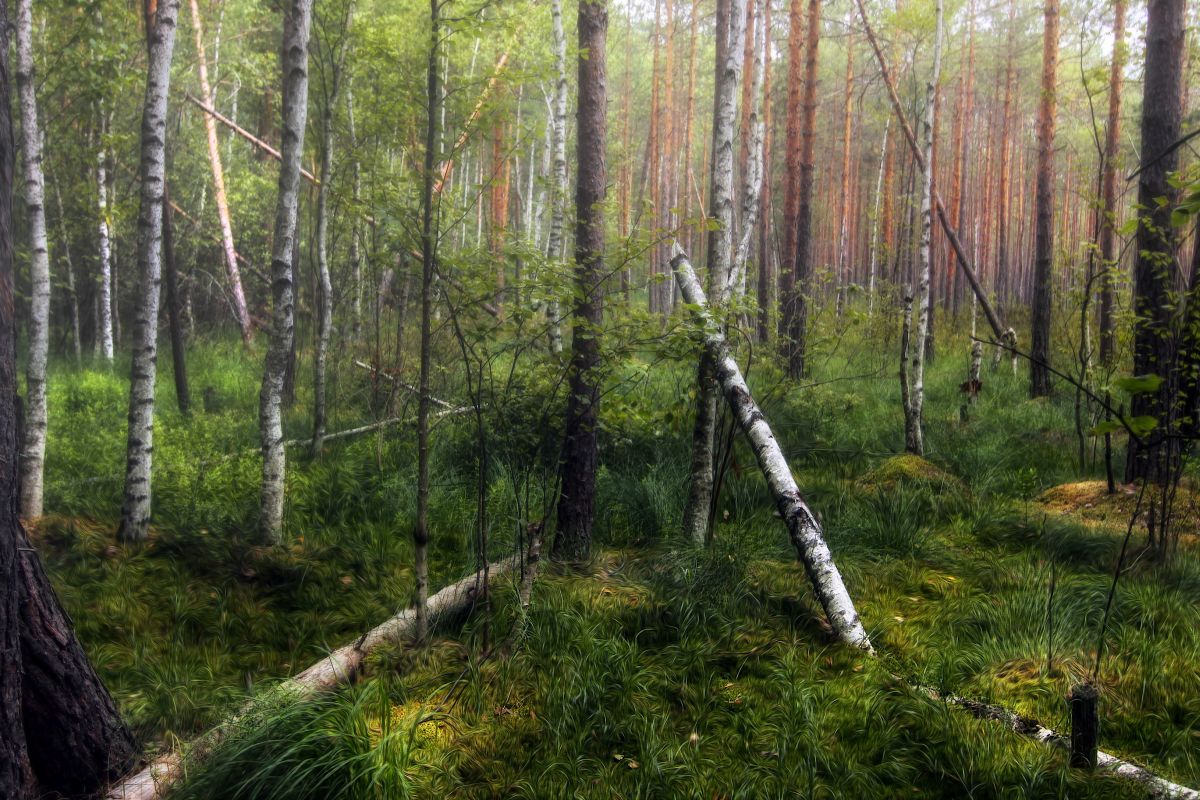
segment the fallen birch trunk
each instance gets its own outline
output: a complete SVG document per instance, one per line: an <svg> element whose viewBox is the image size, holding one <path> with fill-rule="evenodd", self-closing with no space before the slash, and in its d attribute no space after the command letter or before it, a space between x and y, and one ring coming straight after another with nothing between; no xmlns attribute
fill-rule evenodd
<svg viewBox="0 0 1200 800"><path fill-rule="evenodd" d="M407 422L415 422L415 418L401 417L394 417L382 421L325 435L322 440L327 442L372 432L388 427ZM467 406L455 408L450 408L431 417L431 422L442 418L472 411L474 407ZM300 439L291 439L284 442L284 447L293 447L301 445L311 444L311 438L307 437Z"/></svg>
<svg viewBox="0 0 1200 800"><path fill-rule="evenodd" d="M202 757L241 726L251 724L280 705L304 702L354 681L367 656L384 645L410 639L415 629L415 614L411 608L400 612L358 639L325 656L305 670L252 701L238 714L209 731L191 745L189 751ZM110 789L106 796L106 800L159 800L184 776L184 755L172 752L157 759ZM427 607L431 620L453 616L469 610L481 593L485 572L481 570L437 592L429 598ZM489 582L518 568L520 555L488 564L486 571Z"/></svg>
<svg viewBox="0 0 1200 800"><path fill-rule="evenodd" d="M834 632L843 642L872 653L873 649L824 539L820 523L801 495L784 456L762 412L754 401L739 368L730 354L724 334L709 313L704 293L686 256L676 242L672 265L684 301L697 308L694 313L704 327L704 346L714 365L715 375L737 421L750 443L793 543Z"/></svg>
<svg viewBox="0 0 1200 800"><path fill-rule="evenodd" d="M913 684L912 688L933 699L964 710L977 718L1001 722L1017 734L1064 749L1070 750L1070 738L1042 725L1036 720L1018 714L1003 707L939 691L931 687ZM1140 784L1151 798L1158 800L1200 800L1200 792L1185 786L1168 781L1139 766L1100 750L1097 760L1098 769Z"/></svg>
<svg viewBox="0 0 1200 800"><path fill-rule="evenodd" d="M380 369L374 367L360 360L355 360L354 365L368 371L375 375L383 378L412 394L418 394L419 390L414 386L395 377ZM430 401L444 409L454 409L455 407L450 403L434 396L430 395Z"/></svg>

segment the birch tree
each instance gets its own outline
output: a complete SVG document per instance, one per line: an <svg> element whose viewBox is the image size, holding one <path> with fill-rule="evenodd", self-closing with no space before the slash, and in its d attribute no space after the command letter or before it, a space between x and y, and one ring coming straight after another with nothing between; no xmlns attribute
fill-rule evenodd
<svg viewBox="0 0 1200 800"><path fill-rule="evenodd" d="M113 300L113 280L112 253L108 203L105 135L106 131L105 116L102 104L98 116L99 126L95 176L97 188L98 226L98 258L100 271L98 277L98 295L96 321L99 327L96 337L97 351L110 365L114 357L114 317L112 312Z"/></svg>
<svg viewBox="0 0 1200 800"><path fill-rule="evenodd" d="M551 0L551 11L555 61L554 88L550 110L550 135L551 171L548 204L550 212L549 231L546 249L547 260L553 264L561 264L565 253L565 223L567 178L566 135L568 96L568 88L566 68L566 41L562 17L562 0ZM557 354L562 351L562 338L558 300L553 298L549 305L551 351Z"/></svg>
<svg viewBox="0 0 1200 800"><path fill-rule="evenodd" d="M741 76L745 29L746 0L718 0L717 17L716 77L712 137L711 187L709 209L714 222L708 233L707 252L709 294L718 298L718 308L724 308L731 298L734 221L734 135L737 118L737 91ZM692 441L690 483L683 517L685 533L699 544L709 539L715 476L715 440L719 391L714 374L714 365L708 355L702 353L698 371L696 414Z"/></svg>
<svg viewBox="0 0 1200 800"><path fill-rule="evenodd" d="M263 460L259 529L264 541L277 544L282 540L282 526L286 461L282 424L285 381L293 345L295 301L294 266L297 238L300 172L307 112L308 46L311 24L312 0L290 0L284 11L282 62L283 87L281 156L272 253L272 307L271 332L260 395L260 431Z"/></svg>
<svg viewBox="0 0 1200 800"><path fill-rule="evenodd" d="M905 445L908 452L920 456L924 454L923 424L924 379L926 355L926 340L929 333L931 302L930 280L931 274L932 199L934 165L933 161L934 129L936 122L936 96L940 76L943 41L943 1L935 0L936 24L932 73L926 85L924 117L921 133L925 168L922 175L922 189L920 213L919 274L917 293L918 311L915 343L909 348L912 361L911 370L902 378L910 383L905 394ZM911 306L906 316L912 313Z"/></svg>
<svg viewBox="0 0 1200 800"><path fill-rule="evenodd" d="M24 439L21 461L20 514L27 519L41 517L43 509L43 480L47 425L46 377L50 320L50 274L46 228L42 144L36 99L32 36L32 0L18 0L16 33L17 47L17 68L25 191L25 204L29 227L31 259L30 268L31 294L29 324L29 349L26 373L27 389L25 404Z"/></svg>
<svg viewBox="0 0 1200 800"><path fill-rule="evenodd" d="M148 21L149 41L148 76L141 130L140 199L137 242L138 292L135 306L123 503L118 537L137 542L146 538L151 517L154 398L160 287L162 271L162 234L165 170L166 123L171 63L174 48L180 0L163 0Z"/></svg>

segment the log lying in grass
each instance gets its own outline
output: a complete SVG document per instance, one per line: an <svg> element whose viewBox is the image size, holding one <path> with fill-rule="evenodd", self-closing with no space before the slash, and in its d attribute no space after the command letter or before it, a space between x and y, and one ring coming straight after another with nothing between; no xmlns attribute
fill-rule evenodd
<svg viewBox="0 0 1200 800"><path fill-rule="evenodd" d="M1042 725L1037 721L999 706L939 691L931 687L913 684L912 688L933 699L964 710L977 718L1001 722L1020 735L1070 751L1070 739ZM1200 792L1185 786L1168 781L1141 767L1100 750L1097 757L1098 769L1138 783L1146 790L1148 796L1157 800L1200 800Z"/></svg>
<svg viewBox="0 0 1200 800"><path fill-rule="evenodd" d="M843 642L869 652L873 649L824 539L820 523L801 495L785 458L763 414L755 402L737 364L730 355L724 334L709 313L705 295L687 258L676 243L672 265L682 295L704 327L703 344L715 366L716 377L733 414L750 443L799 557L804 566L833 631Z"/></svg>
<svg viewBox="0 0 1200 800"><path fill-rule="evenodd" d="M324 437L325 442L351 437L372 432L403 423L415 422L415 418L407 417L395 417L366 425L344 430L329 434ZM431 422L450 416L467 413L474 409L469 406L454 408L452 407L431 417ZM290 447L311 444L311 438L285 440L284 447ZM253 452L258 452L257 447Z"/></svg>
<svg viewBox="0 0 1200 800"><path fill-rule="evenodd" d="M352 642L322 658L307 669L250 702L241 712L208 732L190 746L190 752L202 754L209 752L231 733L265 716L282 705L306 701L354 681L367 656L384 645L409 639L415 633L415 612L407 608ZM106 800L160 800L184 774L184 757L177 752L158 758L108 791ZM468 612L482 592L485 571L481 570L444 588L429 598L427 607L431 620L443 619ZM488 564L486 574L489 582L518 568L520 555Z"/></svg>

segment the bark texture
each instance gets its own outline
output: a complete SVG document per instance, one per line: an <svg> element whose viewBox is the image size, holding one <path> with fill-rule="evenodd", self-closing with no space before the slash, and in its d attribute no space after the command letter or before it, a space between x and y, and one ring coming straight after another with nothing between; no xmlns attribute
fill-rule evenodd
<svg viewBox="0 0 1200 800"><path fill-rule="evenodd" d="M593 522L598 451L599 376L605 219L604 211L607 183L606 134L606 39L608 23L607 0L580 0L578 22L578 42L580 53L578 66L577 157L575 272L577 297L573 312L572 350L568 378L569 387L564 440L560 461L561 491L557 506L557 529L552 552L555 560L577 562L589 557Z"/></svg>
<svg viewBox="0 0 1200 800"><path fill-rule="evenodd" d="M718 298L718 307L723 311L733 295L735 277L733 260L734 210L734 135L736 127L738 86L741 79L747 0L719 0L717 7L716 77L712 131L712 157L709 209L712 221L707 240L708 294ZM698 370L697 403L692 443L690 485L683 516L685 534L702 545L709 538L715 479L715 444L719 391L714 374L714 366L706 353L702 353Z"/></svg>
<svg viewBox="0 0 1200 800"><path fill-rule="evenodd" d="M1056 107L1056 87L1059 27L1059 0L1046 0L1044 16L1042 79L1037 129L1038 141L1035 196L1035 249L1033 277L1030 392L1033 397L1048 396L1051 390L1050 351L1054 246L1054 150Z"/></svg>
<svg viewBox="0 0 1200 800"><path fill-rule="evenodd" d="M16 33L17 45L17 69L25 191L25 204L30 240L30 310L28 330L29 348L26 373L27 391L24 407L24 438L21 460L20 514L25 519L41 517L43 509L43 481L47 426L46 372L49 341L50 289L50 273L46 226L41 134L36 100L32 34L32 0L18 0Z"/></svg>
<svg viewBox="0 0 1200 800"><path fill-rule="evenodd" d="M809 0L807 20L805 73L799 162L800 179L798 192L794 264L794 282L788 333L788 373L794 379L802 378L805 373L809 282L811 278L814 258L812 225L813 209L814 153L818 79L818 51L821 22L821 0Z"/></svg>
<svg viewBox="0 0 1200 800"><path fill-rule="evenodd" d="M738 424L750 443L799 558L803 564L834 633L844 643L873 653L872 647L823 536L820 523L801 495L781 449L760 409L755 402L738 366L729 353L725 335L710 313L705 295L686 256L676 246L672 266L685 302L694 308L694 314L703 327L703 347L710 353L721 389Z"/></svg>
<svg viewBox="0 0 1200 800"><path fill-rule="evenodd" d="M1105 133L1100 236L1099 241L1099 256L1101 260L1099 324L1099 357L1102 364L1111 366L1114 356L1115 322L1114 318L1115 298L1115 278L1119 266L1115 260L1115 246L1117 219L1116 195L1116 173L1120 142L1120 122L1122 78L1127 55L1125 39L1126 0L1114 0L1113 49L1110 71L1108 114Z"/></svg>
<svg viewBox="0 0 1200 800"><path fill-rule="evenodd" d="M283 40L283 122L279 182L272 255L272 307L271 332L260 395L260 431L263 462L259 529L263 540L278 544L282 539L286 461L282 425L282 411L285 379L294 341L295 310L294 255L296 249L301 157L307 116L308 48L313 0L290 0L285 9Z"/></svg>
<svg viewBox="0 0 1200 800"><path fill-rule="evenodd" d="M138 293L135 305L125 478L121 520L118 534L121 539L136 541L146 539L151 516L154 397L156 370L159 302L162 269L162 225L166 176L165 165L166 122L171 64L176 35L179 0L164 0L157 7L149 39L149 68L142 121L140 178L141 192L137 243Z"/></svg>
<svg viewBox="0 0 1200 800"><path fill-rule="evenodd" d="M550 112L550 136L551 170L548 204L550 209L549 236L546 248L547 261L555 264L562 262L565 252L565 222L567 179L566 130L568 95L566 64L566 39L563 27L562 12L562 0L552 0L551 8L555 58L555 80ZM556 354L561 353L563 345L558 302L554 299L549 306L550 322L549 334L551 351Z"/></svg>
<svg viewBox="0 0 1200 800"><path fill-rule="evenodd" d="M99 115L100 129L96 160L97 204L99 217L97 235L100 273L98 277L97 322L100 329L95 333L97 350L103 359L111 364L114 354L113 277L112 253L107 192L106 148L104 143L105 125L105 116L102 107Z"/></svg>

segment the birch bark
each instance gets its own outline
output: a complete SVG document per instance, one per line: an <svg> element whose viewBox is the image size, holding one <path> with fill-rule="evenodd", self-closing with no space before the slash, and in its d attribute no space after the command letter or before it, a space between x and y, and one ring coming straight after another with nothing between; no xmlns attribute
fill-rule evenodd
<svg viewBox="0 0 1200 800"><path fill-rule="evenodd" d="M35 519L43 514L43 482L47 424L46 372L49 339L50 277L45 215L44 183L41 140L36 99L32 36L32 0L18 0L16 33L17 47L17 68L25 190L25 203L29 226L31 258L30 270L31 290L28 357L23 449L21 454L20 515L26 519Z"/></svg>
<svg viewBox="0 0 1200 800"><path fill-rule="evenodd" d="M146 538L151 515L154 397L160 288L162 269L162 209L164 200L166 123L171 63L174 48L180 0L162 0L154 16L149 41L148 75L141 131L141 198L138 222L137 253L139 288L135 306L123 505L118 537L139 542Z"/></svg>
<svg viewBox="0 0 1200 800"><path fill-rule="evenodd" d="M283 124L278 197L275 220L272 265L272 326L260 396L260 429L263 464L259 528L264 541L278 544L282 539L282 526L286 461L282 425L282 412L285 378L294 339L294 255L296 243L301 160L307 113L308 48L313 0L290 0L285 9L283 40Z"/></svg>
<svg viewBox="0 0 1200 800"><path fill-rule="evenodd" d="M551 10L555 57L555 79L551 115L551 158L552 166L549 199L550 216L548 240L546 252L548 261L555 265L561 264L565 253L565 214L567 183L566 126L568 99L568 89L566 69L566 42L562 17L562 0L552 0ZM554 298L549 305L551 351L556 354L561 353L563 348L558 300Z"/></svg>
<svg viewBox="0 0 1200 800"><path fill-rule="evenodd" d="M112 291L113 277L111 243L107 194L106 150L104 141L106 130L105 115L102 107L99 114L100 125L96 161L97 202L99 215L98 230L98 250L100 271L97 304L99 329L96 335L99 353L103 359L111 365L114 357L114 344L112 302L113 295Z"/></svg>

